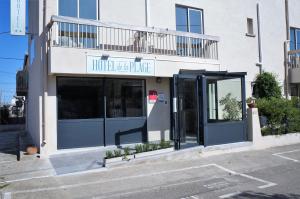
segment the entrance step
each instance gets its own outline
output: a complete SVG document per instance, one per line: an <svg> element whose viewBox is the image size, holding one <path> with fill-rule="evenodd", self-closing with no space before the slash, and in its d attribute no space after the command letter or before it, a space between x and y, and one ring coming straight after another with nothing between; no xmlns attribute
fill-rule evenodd
<svg viewBox="0 0 300 199"><path fill-rule="evenodd" d="M61 154L53 155L50 157L50 161L56 173L56 175L61 175L73 173L78 172L83 172L103 168L103 159L105 155L105 150L92 150L94 151L89 151L73 152L65 154Z"/></svg>

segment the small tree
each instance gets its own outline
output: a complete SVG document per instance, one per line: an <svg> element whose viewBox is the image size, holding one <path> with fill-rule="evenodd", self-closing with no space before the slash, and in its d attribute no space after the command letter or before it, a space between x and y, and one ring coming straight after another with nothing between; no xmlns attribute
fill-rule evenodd
<svg viewBox="0 0 300 199"><path fill-rule="evenodd" d="M234 96L233 98L231 93L229 93L219 101L220 105L224 106L223 111L223 118L226 120L237 120L241 119L242 107L242 103L238 101Z"/></svg>
<svg viewBox="0 0 300 199"><path fill-rule="evenodd" d="M276 98L281 98L282 96L281 92L281 88L277 80L276 75L274 75L273 73L265 72L261 73L263 74L259 74L256 76L254 90L254 96L257 98L265 98L269 99L273 97Z"/></svg>

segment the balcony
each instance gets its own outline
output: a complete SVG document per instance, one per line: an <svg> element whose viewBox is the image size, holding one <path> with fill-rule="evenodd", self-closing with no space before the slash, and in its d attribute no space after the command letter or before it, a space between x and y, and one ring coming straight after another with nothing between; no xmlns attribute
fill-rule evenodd
<svg viewBox="0 0 300 199"><path fill-rule="evenodd" d="M90 74L87 70L87 57L94 56L100 57L106 55L109 59L122 58L129 59L140 58L144 60L151 60L155 62L153 76L168 77L178 73L180 69L184 69L197 70L201 69L205 70L219 70L218 49L219 37L191 33L145 27L140 27L111 23L104 23L99 21L57 16L52 16L48 37L50 42L49 55L49 61L50 65L49 70L49 74Z"/></svg>
<svg viewBox="0 0 300 199"><path fill-rule="evenodd" d="M107 51L116 51L137 53L163 55L189 57L218 60L218 44L219 38L217 37L192 33L181 32L164 29L149 28L107 23L103 23L99 21L80 19L68 17L53 16L52 21L51 34L53 46L74 48L93 49L97 49Z"/></svg>
<svg viewBox="0 0 300 199"><path fill-rule="evenodd" d="M293 50L295 51L291 51L287 54L289 54L289 73L290 83L299 84L300 82L300 50Z"/></svg>

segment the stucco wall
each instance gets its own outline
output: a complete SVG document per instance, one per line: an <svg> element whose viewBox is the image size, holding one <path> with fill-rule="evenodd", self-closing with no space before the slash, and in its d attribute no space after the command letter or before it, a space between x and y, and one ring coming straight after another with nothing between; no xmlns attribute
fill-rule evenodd
<svg viewBox="0 0 300 199"><path fill-rule="evenodd" d="M256 3L260 3L263 69L278 74L279 79L282 83L284 78L283 51L283 44L286 38L284 0L192 0L149 0L149 27L176 29L175 8L176 4L202 9L204 13L204 31L206 35L220 36L219 51L219 62L190 58L147 55L142 55L143 58L155 59L156 76L169 77L181 69L227 70L233 72L248 72L246 79L247 96L251 95L251 82L260 69L255 65L258 61L258 49ZM47 137L47 143L44 149L52 152L56 150L56 101L55 92L56 88L54 74L81 75L86 75L85 62L86 54L101 55L101 51L60 48L53 48L51 52L49 71L46 105L47 117L46 121ZM43 9L41 1L29 1L30 10L29 14L30 30L35 36L35 60L29 68L28 125L28 130L32 134L37 145L41 145L42 125L42 99L43 91L42 60L47 56L41 56L41 43L40 38L43 28ZM107 22L113 22L141 26L146 26L145 0L100 0L100 20ZM159 109L168 122L170 115L169 110L170 106L161 104L148 105L149 122L148 120L149 140L155 140L169 130L169 123L158 119L162 115L157 112L159 106ZM290 0L290 25L300 28L300 0ZM157 84L154 78L147 78L147 91L155 88L164 92L169 92L168 78L163 78L162 84ZM57 15L57 0L47 0L47 15L46 23L49 23L52 15ZM253 18L255 38L246 36L247 27L247 17ZM141 56L131 53L125 53L109 52L110 56L132 57Z"/></svg>
<svg viewBox="0 0 300 199"><path fill-rule="evenodd" d="M148 141L158 141L162 139L167 140L171 139L170 138L170 85L169 78L162 78L162 79L161 83L157 83L155 78L148 78L146 82L147 86L147 114L148 118L147 122L148 134ZM162 94L166 97L164 102L159 101L159 100L155 103L150 103L148 93L149 95L149 90L153 90L157 91L158 94Z"/></svg>
<svg viewBox="0 0 300 199"><path fill-rule="evenodd" d="M220 67L219 62L214 60L209 60L196 58L192 58L172 56L165 56L149 55L133 53L126 53L110 51L109 52L105 52L98 50L93 50L70 48L52 47L50 52L49 73L54 74L87 74L86 61L86 56L102 56L102 54L108 54L112 58L116 57L123 58L130 58L143 57L143 59L148 59L155 60L155 72L154 76L161 77L172 77L173 75L178 73L180 69L202 70L204 69L212 71L218 71Z"/></svg>
<svg viewBox="0 0 300 199"><path fill-rule="evenodd" d="M293 27L300 28L300 10L299 12L300 6L300 1L298 0L289 0L289 8L290 22L290 26Z"/></svg>

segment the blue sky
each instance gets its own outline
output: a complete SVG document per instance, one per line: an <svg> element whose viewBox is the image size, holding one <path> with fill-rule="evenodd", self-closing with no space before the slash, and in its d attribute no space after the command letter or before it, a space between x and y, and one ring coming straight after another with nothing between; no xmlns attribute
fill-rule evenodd
<svg viewBox="0 0 300 199"><path fill-rule="evenodd" d="M2 33L10 31L10 0L0 0L0 93L2 93L2 101L9 102L15 94L16 79L15 77L16 71L22 68L23 63L22 59L24 58L24 54L27 53L27 36L11 36L10 33ZM22 60L8 59L2 59L5 58L16 58Z"/></svg>

